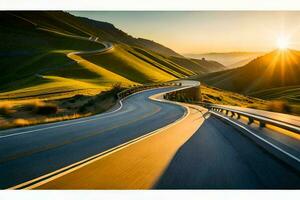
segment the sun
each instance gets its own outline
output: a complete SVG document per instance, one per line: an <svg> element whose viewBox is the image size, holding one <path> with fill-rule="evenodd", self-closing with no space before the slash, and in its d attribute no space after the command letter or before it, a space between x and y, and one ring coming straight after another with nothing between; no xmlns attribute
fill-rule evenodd
<svg viewBox="0 0 300 200"><path fill-rule="evenodd" d="M277 47L282 50L283 50L287 49L289 45L289 41L287 37L280 36L282 37L278 37L277 40Z"/></svg>

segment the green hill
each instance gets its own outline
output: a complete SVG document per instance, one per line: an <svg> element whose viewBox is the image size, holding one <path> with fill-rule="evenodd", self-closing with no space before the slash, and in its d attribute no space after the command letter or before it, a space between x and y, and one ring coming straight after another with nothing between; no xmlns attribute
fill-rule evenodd
<svg viewBox="0 0 300 200"><path fill-rule="evenodd" d="M116 28L111 24L74 16L66 12L56 11L43 12L35 11L17 12L5 11L0 13L0 36L3 42L0 43L0 67L1 71L0 80L0 99L36 96L47 94L56 94L61 97L72 95L79 93L81 94L87 91L92 94L111 88L115 83L121 83L125 86L150 82L169 81L177 78L181 78L196 74L193 71L172 61L169 56L176 56L185 58L168 48L149 40L134 38ZM69 53L73 52L92 51L104 48L100 41L110 42L113 43L113 49L103 53L92 53L76 55Z"/></svg>
<svg viewBox="0 0 300 200"><path fill-rule="evenodd" d="M58 11L2 11L0 15L0 36L3 41L0 45L0 67L1 71L0 80L0 99L24 97L50 95L60 97L71 96L78 94L95 94L101 91L110 89L114 84L119 83L126 87L132 85L154 82L167 81L191 76L196 74L200 75L226 69L223 65L214 61L192 59L186 58L172 50L151 40L135 38L116 28L112 24L74 16L66 12ZM109 42L113 44L113 48L108 51L99 53L95 51L105 48L101 42ZM72 54L72 52L87 52L84 54Z"/></svg>
<svg viewBox="0 0 300 200"><path fill-rule="evenodd" d="M300 52L293 50L277 50L253 60L249 63L242 67L221 72L211 73L206 75L200 76L200 80L201 80L210 85L220 88L240 93L254 96L266 99L280 99L295 103L296 102L300 103L300 81L299 77L300 71Z"/></svg>
<svg viewBox="0 0 300 200"><path fill-rule="evenodd" d="M168 56L177 56L181 57L181 55L170 49L153 41L141 38L135 38L120 30L115 27L111 23L102 22L86 18L74 16L66 12L54 11L45 11L41 12L37 11L28 11L24 12L8 12L5 14L13 15L21 18L37 28L51 30L62 33L85 37L95 36L96 37L103 41L108 41L116 43L123 43L132 46L138 46L145 49L153 51Z"/></svg>

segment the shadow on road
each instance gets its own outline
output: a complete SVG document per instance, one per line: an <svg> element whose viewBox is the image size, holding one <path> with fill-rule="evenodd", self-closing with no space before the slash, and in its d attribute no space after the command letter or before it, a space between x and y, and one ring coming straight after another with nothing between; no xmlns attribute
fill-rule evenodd
<svg viewBox="0 0 300 200"><path fill-rule="evenodd" d="M156 189L237 189L290 188L300 188L300 177L299 172L294 171L284 164L256 145L249 139L240 133L234 128L212 116L203 123L203 124L193 136L179 149L167 168L154 187Z"/></svg>

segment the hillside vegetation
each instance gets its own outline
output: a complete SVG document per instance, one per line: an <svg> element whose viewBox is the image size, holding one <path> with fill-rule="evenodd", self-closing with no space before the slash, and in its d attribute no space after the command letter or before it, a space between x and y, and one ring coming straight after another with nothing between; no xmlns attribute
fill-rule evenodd
<svg viewBox="0 0 300 200"><path fill-rule="evenodd" d="M0 35L3 41L0 45L1 74L0 79L0 99L32 97L49 98L56 98L72 96L78 94L96 94L102 91L110 89L114 83L122 83L125 87L150 82L168 81L193 75L223 70L224 66L216 62L210 61L185 58L176 52L153 41L140 38L135 38L116 28L111 24L74 16L66 12L56 11L43 12L37 11L15 12L8 11L0 13ZM99 53L94 51L104 48L101 41L110 42L114 46L111 50ZM87 52L84 54L72 54L72 52Z"/></svg>
<svg viewBox="0 0 300 200"><path fill-rule="evenodd" d="M204 81L217 87L223 88L229 90L245 93L257 92L261 90L272 89L272 88L292 86L300 85L300 80L298 75L300 74L300 52L292 50L288 50L284 51L277 50L272 52L253 60L248 64L240 68L225 71L221 72L212 73L201 77Z"/></svg>
<svg viewBox="0 0 300 200"><path fill-rule="evenodd" d="M185 58L176 52L153 41L140 38L135 38L116 28L111 24L74 16L66 12L56 11L43 12L37 11L2 11L0 15L0 36L2 40L0 44L0 122L3 126L10 127L20 126L75 118L97 113L107 109L116 102L114 86L119 85L122 89L137 85L154 82L163 82L215 71L222 70L223 66L216 62ZM80 112L82 102L88 103L89 113ZM101 109L93 108L96 103L100 105ZM108 98L102 99L102 96L108 94ZM69 100L77 103L68 103Z"/></svg>
<svg viewBox="0 0 300 200"><path fill-rule="evenodd" d="M210 85L220 88L268 100L279 100L290 104L298 113L300 106L300 80L299 76L300 72L300 52L293 50L277 50L255 59L246 65L242 67L221 72L212 73L200 76L198 79Z"/></svg>
<svg viewBox="0 0 300 200"><path fill-rule="evenodd" d="M65 12L0 12L0 20L1 18L0 26L1 30L0 35L3 41L0 45L0 59L1 63L0 88L0 99L31 97L62 98L79 94L96 94L102 91L107 90L115 83L122 83L125 87L142 83L173 80L195 74L194 72L169 60L167 55L180 56L180 55L165 47L156 43L142 39L136 39L117 29L113 25L106 23L73 16ZM114 49L101 53L87 53L104 48L100 41L109 41L114 43ZM154 48L159 52L165 52L166 56L150 50ZM86 52L86 54L70 54L77 51Z"/></svg>

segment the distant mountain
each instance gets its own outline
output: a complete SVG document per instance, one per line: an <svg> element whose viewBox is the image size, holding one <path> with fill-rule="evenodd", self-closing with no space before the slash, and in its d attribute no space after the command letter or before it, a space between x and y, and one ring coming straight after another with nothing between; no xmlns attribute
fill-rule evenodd
<svg viewBox="0 0 300 200"><path fill-rule="evenodd" d="M25 11L21 12L2 12L1 18L6 15L15 16L24 21L23 23L27 23L27 27L31 25L35 27L45 29L52 30L63 33L86 37L93 36L97 37L102 40L107 41L118 43L124 43L128 45L136 46L162 54L168 56L181 56L181 55L170 49L162 45L152 41L145 39L139 38L135 38L120 30L110 23L93 20L87 18L79 17L74 16L66 12L58 11ZM9 21L7 16L6 17L6 21L2 21L1 23L5 23Z"/></svg>
<svg viewBox="0 0 300 200"><path fill-rule="evenodd" d="M123 43L131 46L135 46L158 53L166 59L170 60L177 64L182 66L198 74L199 74L223 70L226 68L221 64L214 61L197 61L197 59L192 60L181 55L177 53L171 49L164 46L154 41L142 38L135 38L129 35L121 30L117 29L114 25L106 22L102 22L82 17L76 17L86 24L90 25L93 29L93 33L98 36L103 40L107 41ZM99 32L99 30L106 31L105 32Z"/></svg>
<svg viewBox="0 0 300 200"><path fill-rule="evenodd" d="M287 87L296 87L300 86L300 80L299 76L300 72L300 52L295 50L276 50L269 53L259 57L253 60L249 63L242 67L228 70L220 72L212 73L204 75L199 78L208 84L224 89L242 93L248 94L261 93L258 91L263 91L265 92L260 94L266 94L265 90L270 90L276 88L281 88L281 90ZM299 101L300 99L298 95Z"/></svg>
<svg viewBox="0 0 300 200"><path fill-rule="evenodd" d="M220 71L225 70L226 68L225 66L215 61L212 61L204 59L187 59L183 57L169 57L169 59L175 63L184 67L198 74L203 74Z"/></svg>
<svg viewBox="0 0 300 200"><path fill-rule="evenodd" d="M111 24L106 22L102 22L82 17L77 17L79 20L93 28L93 29L92 33L98 36L103 40L114 42L119 42L124 43L128 45L138 46L158 53L167 56L174 56L181 57L183 56L170 49L160 44L150 40L141 38L135 38L129 35L121 30L117 29L114 25ZM102 33L105 32L105 34ZM98 30L100 29L101 31Z"/></svg>
<svg viewBox="0 0 300 200"><path fill-rule="evenodd" d="M223 64L224 65L228 68L233 68L240 67L246 64L255 58L264 54L263 52L230 52L228 53L217 53L197 54L185 54L186 57L194 58L199 59L205 58L207 60L213 60Z"/></svg>

